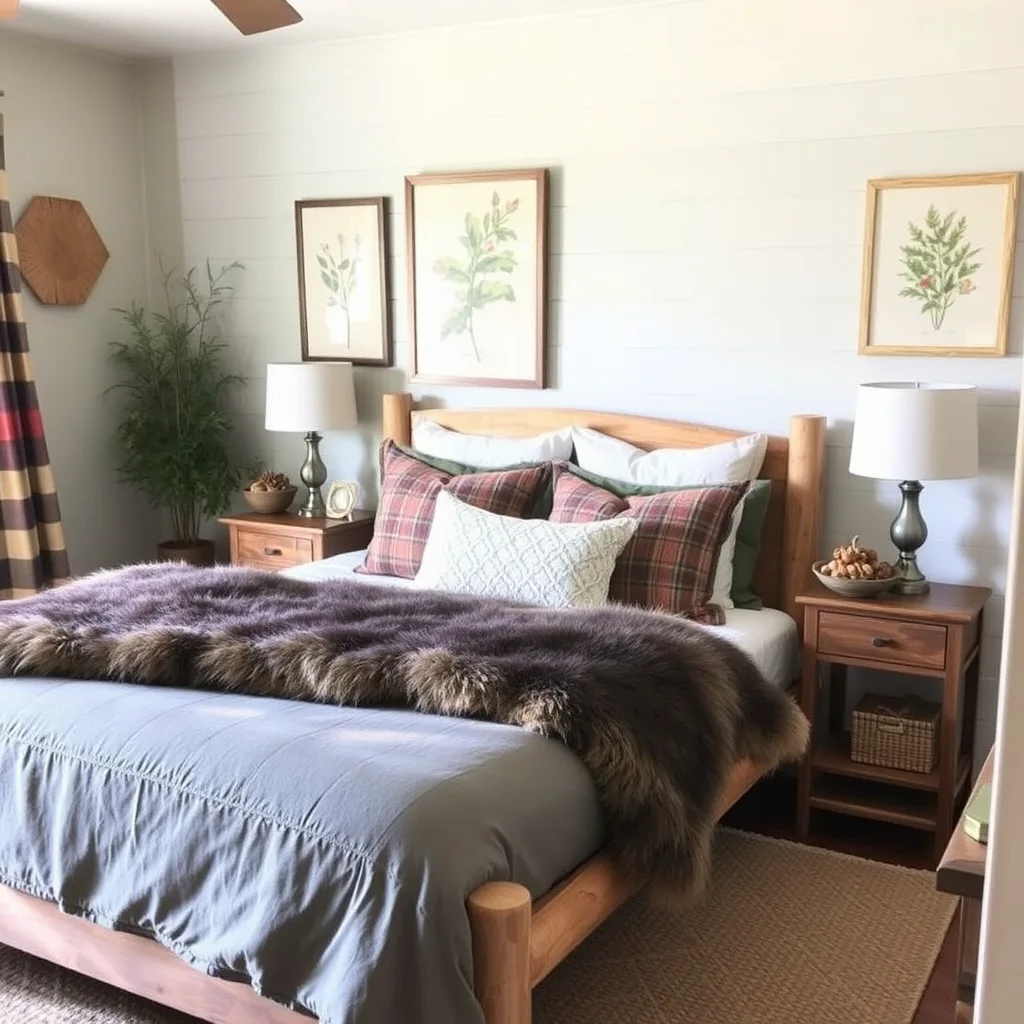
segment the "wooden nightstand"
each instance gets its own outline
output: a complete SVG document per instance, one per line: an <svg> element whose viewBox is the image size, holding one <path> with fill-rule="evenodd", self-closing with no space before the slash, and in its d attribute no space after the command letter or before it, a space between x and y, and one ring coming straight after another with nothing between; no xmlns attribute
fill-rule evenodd
<svg viewBox="0 0 1024 1024"><path fill-rule="evenodd" d="M275 570L323 559L341 553L360 550L368 546L373 534L374 512L355 510L350 520L307 518L289 513L267 515L254 513L221 518L219 522L229 527L231 562L236 565Z"/></svg>
<svg viewBox="0 0 1024 1024"><path fill-rule="evenodd" d="M922 596L885 595L871 600L845 598L814 582L795 600L804 607L803 657L800 702L805 715L815 724L820 689L819 664L828 665L829 702L828 729L824 736L816 735L798 773L797 833L807 835L812 807L913 827L935 833L935 860L940 858L953 829L957 805L970 778L976 710L982 614L990 589L932 583L930 593ZM930 773L918 773L857 763L850 759L850 736L845 730L846 667L853 666L937 679L942 683L938 764ZM939 700L939 692L927 698Z"/></svg>
<svg viewBox="0 0 1024 1024"><path fill-rule="evenodd" d="M973 1019L974 1001L980 940L981 909L984 890L987 860L987 846L972 839L965 831L963 817L961 817L936 871L936 889L961 897L957 964L958 981L955 1024L969 1024ZM980 772L973 791L975 794L983 784L992 782L994 766L994 749L989 754Z"/></svg>

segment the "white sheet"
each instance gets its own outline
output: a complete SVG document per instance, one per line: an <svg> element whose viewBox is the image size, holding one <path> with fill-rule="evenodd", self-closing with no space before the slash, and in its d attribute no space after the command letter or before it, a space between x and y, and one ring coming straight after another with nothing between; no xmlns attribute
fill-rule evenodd
<svg viewBox="0 0 1024 1024"><path fill-rule="evenodd" d="M766 608L761 610L739 609L726 609L726 624L718 627L703 627L717 632L741 648L753 659L769 682L781 688L788 687L799 672L799 647L796 623L791 617L776 609ZM412 580L393 577L354 573L354 569L364 561L366 551L357 551L342 554L319 561L293 567L283 571L284 575L300 579L315 580L349 578L362 582L408 588L412 586Z"/></svg>

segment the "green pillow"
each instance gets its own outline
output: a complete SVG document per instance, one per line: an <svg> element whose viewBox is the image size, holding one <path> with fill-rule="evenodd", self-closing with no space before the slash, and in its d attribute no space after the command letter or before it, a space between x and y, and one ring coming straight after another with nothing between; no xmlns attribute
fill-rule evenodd
<svg viewBox="0 0 1024 1024"><path fill-rule="evenodd" d="M730 595L736 608L756 609L763 608L763 602L753 590L754 569L760 549L761 535L771 496L773 482L769 479L760 479L752 482L744 501L741 519L737 533L733 564L733 577ZM709 485L642 485L601 476L587 471L572 463L565 463L566 468L576 476L621 498L697 489Z"/></svg>
<svg viewBox="0 0 1024 1024"><path fill-rule="evenodd" d="M454 476L458 476L476 473L497 472L514 469L531 468L542 463L521 463L498 467L478 467L426 454L413 448L396 444L397 448L404 454L436 470ZM549 519L553 505L553 483L549 475L547 484L538 494L526 518L533 519Z"/></svg>

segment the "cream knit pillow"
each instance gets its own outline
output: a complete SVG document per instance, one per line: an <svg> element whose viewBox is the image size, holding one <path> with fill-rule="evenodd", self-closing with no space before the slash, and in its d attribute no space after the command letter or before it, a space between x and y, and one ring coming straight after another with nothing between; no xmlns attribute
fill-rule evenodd
<svg viewBox="0 0 1024 1024"><path fill-rule="evenodd" d="M576 607L605 604L610 580L618 556L637 528L636 520L626 518L582 524L557 524L542 520L522 520L476 509L442 490L438 496L433 520L420 567L414 582L416 587L507 599L551 607Z"/></svg>

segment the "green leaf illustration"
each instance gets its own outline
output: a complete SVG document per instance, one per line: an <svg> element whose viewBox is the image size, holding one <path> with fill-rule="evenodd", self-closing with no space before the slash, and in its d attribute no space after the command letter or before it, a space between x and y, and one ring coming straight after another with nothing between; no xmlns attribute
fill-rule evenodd
<svg viewBox="0 0 1024 1024"><path fill-rule="evenodd" d="M471 307L463 306L448 313L441 324L440 335L443 340L453 334L460 334L466 331L471 317Z"/></svg>
<svg viewBox="0 0 1024 1024"><path fill-rule="evenodd" d="M910 243L900 247L904 270L898 275L908 284L899 291L900 296L920 303L920 314L928 316L934 330L941 329L948 311L958 298L967 296L976 290L972 277L983 265L974 258L983 250L971 246L965 239L968 229L968 219L954 210L943 216L932 203L925 214L924 229L910 221L907 227Z"/></svg>
<svg viewBox="0 0 1024 1024"><path fill-rule="evenodd" d="M440 326L441 339L468 333L476 359L480 362L481 357L476 335L474 316L491 304L502 301L515 302L516 297L513 287L506 281L495 280L487 275L513 273L519 262L513 249L498 249L501 243L517 240L517 234L506 223L518 210L519 199L511 199L502 206L500 194L496 190L491 196L491 209L478 218L471 210L465 214L464 223L465 234L458 237L458 242L466 252L465 260L448 256L440 257L434 262L433 271L441 280L454 285L455 306L446 313Z"/></svg>
<svg viewBox="0 0 1024 1024"><path fill-rule="evenodd" d="M515 301L515 295L513 287L506 282L484 280L476 283L474 294L474 304L475 308L481 308L488 303L501 300L510 301Z"/></svg>

